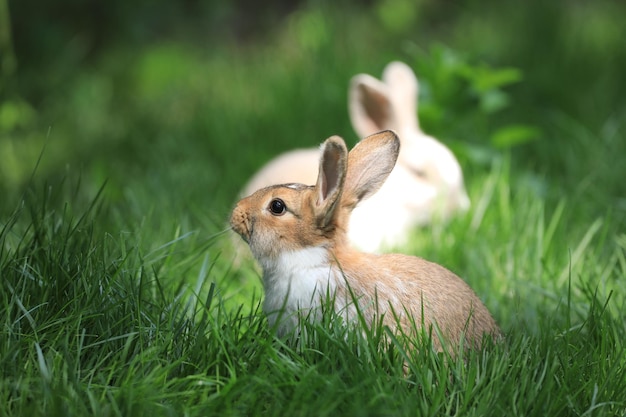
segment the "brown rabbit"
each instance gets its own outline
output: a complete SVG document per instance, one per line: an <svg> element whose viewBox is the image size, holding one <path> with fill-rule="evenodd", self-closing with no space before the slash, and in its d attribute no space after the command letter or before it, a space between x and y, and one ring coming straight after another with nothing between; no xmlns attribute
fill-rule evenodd
<svg viewBox="0 0 626 417"><path fill-rule="evenodd" d="M460 345L475 347L480 345L484 335L499 336L500 330L487 309L468 285L454 274L440 265L415 257L398 254L379 255L359 252L349 245L347 235L350 214L357 204L377 191L394 167L401 144L393 131L384 131L362 139L349 154L343 140L336 136L327 139L322 146L317 183L313 186L295 184L277 185L261 189L238 202L231 216L231 226L249 245L253 254L262 267L265 298L263 307L271 325L276 325L279 334L287 333L296 327L298 317L318 318L322 301L331 294L335 310L348 321L356 321L355 300L370 326L382 313L384 323L394 329L399 322L404 331L411 332L412 322L442 336L452 349ZM433 337L433 345L441 349L439 337Z"/></svg>

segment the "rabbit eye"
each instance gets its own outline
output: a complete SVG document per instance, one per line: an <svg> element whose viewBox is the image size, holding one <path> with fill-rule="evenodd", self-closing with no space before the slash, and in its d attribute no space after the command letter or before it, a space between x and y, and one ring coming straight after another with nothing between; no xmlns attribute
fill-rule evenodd
<svg viewBox="0 0 626 417"><path fill-rule="evenodd" d="M427 178L427 174L425 170L417 168L412 168L411 170L414 175L419 178L423 178L423 179Z"/></svg>
<svg viewBox="0 0 626 417"><path fill-rule="evenodd" d="M271 201L268 207L269 211L274 215L279 216L285 214L287 208L286 205L283 200L276 198Z"/></svg>

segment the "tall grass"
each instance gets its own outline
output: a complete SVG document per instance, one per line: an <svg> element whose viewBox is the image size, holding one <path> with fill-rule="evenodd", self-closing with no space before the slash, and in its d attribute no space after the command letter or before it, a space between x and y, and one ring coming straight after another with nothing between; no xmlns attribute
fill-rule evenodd
<svg viewBox="0 0 626 417"><path fill-rule="evenodd" d="M113 236L96 225L99 218L108 216L109 206L98 197L88 204L58 198L72 195L70 183L51 185L20 202L0 234L3 320L0 359L2 374L0 409L3 415L338 415L492 415L618 415L626 411L625 339L623 278L625 263L623 237L601 232L598 223L574 230L574 236L567 236L565 207L547 216L540 201L510 198L507 171L496 167L484 181L493 184L473 200L489 199L484 210L477 208L469 216L435 232L437 238L427 243L417 235L419 246L431 248L441 262L455 264L485 300L505 331L507 341L490 349L473 352L464 360L444 359L417 341L416 349L404 350L402 341L379 350L381 329L363 333L338 326L331 313L318 325L305 324L306 342L295 344L276 339L259 309L259 298L252 294L240 305L228 301L226 277L214 271L229 259L198 257L193 248L182 252L162 249L158 261L152 261L143 253L132 233ZM536 221L532 226L518 219L526 217ZM514 208L516 222L506 207ZM215 242L202 249L215 250ZM182 244L192 236L180 236Z"/></svg>

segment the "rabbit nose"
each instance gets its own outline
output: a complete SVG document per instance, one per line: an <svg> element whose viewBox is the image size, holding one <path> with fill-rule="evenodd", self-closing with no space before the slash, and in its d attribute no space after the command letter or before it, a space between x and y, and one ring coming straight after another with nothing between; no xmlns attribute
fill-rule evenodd
<svg viewBox="0 0 626 417"><path fill-rule="evenodd" d="M249 242L251 231L251 223L249 217L246 212L238 206L233 210L230 221L231 226L235 232L239 234L246 242Z"/></svg>

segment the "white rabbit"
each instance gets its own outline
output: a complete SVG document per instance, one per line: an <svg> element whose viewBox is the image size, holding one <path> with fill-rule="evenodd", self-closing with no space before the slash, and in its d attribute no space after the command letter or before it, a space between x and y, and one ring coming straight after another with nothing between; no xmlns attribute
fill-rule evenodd
<svg viewBox="0 0 626 417"><path fill-rule="evenodd" d="M335 135L323 143L317 180L314 186L298 184L275 185L259 190L238 202L231 215L231 226L247 243L263 270L263 281L265 296L263 308L271 325L276 326L279 334L289 334L296 326L298 317L318 318L321 305L329 294L334 308L349 322L356 322L355 299L369 326L383 314L383 323L395 329L398 322L405 332L412 332L412 324L442 336L453 352L457 346L478 347L486 334L496 339L501 332L487 309L468 285L453 273L441 266L416 257L397 254L381 255L359 252L348 244L347 230L352 210L363 200L373 195L382 186L397 160L400 143L393 131L385 131L370 136L359 142L349 154L343 140ZM396 215L392 205L376 214L376 220ZM433 337L433 346L442 350L439 337Z"/></svg>
<svg viewBox="0 0 626 417"><path fill-rule="evenodd" d="M433 217L448 218L457 211L465 211L470 205L464 186L461 168L451 151L435 139L424 134L420 129L417 117L418 82L413 72L407 65L400 62L391 62L384 70L382 81L365 74L356 75L351 81L349 92L349 113L355 132L362 138L384 129L395 130L400 137L401 147L397 164L388 179L377 193L356 208L351 218L348 234L352 244L364 251L378 252L385 246L397 246L404 243L412 227L429 223ZM281 155L268 163L247 184L240 195L246 196L261 188L276 184L297 182L310 185L315 182L318 165L319 149L299 149ZM381 217L378 213L391 211L389 216Z"/></svg>

